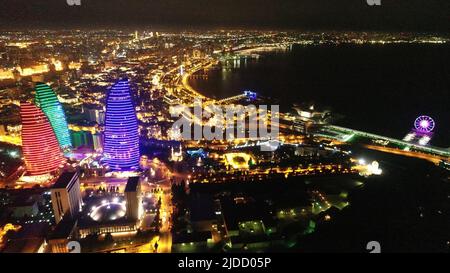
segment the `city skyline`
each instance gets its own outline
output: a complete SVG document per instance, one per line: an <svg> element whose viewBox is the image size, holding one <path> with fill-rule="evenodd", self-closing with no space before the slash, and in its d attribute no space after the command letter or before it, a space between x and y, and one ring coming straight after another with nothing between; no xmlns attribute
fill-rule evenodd
<svg viewBox="0 0 450 273"><path fill-rule="evenodd" d="M371 6L365 0L337 1L318 1L304 0L298 1L288 0L280 2L276 1L265 1L264 5L256 0L211 2L202 0L197 0L186 3L176 0L165 1L157 0L148 2L144 1L125 1L119 0L81 1L81 6L69 6L65 0L53 0L47 1L39 0L31 1L20 0L10 4L6 3L0 13L0 23L4 29L54 28L103 28L107 27L130 28L170 28L189 29L198 27L264 29L336 30L421 31L448 32L448 18L446 12L449 8L449 3L437 0L423 1L419 0L381 1L381 6Z"/></svg>
<svg viewBox="0 0 450 273"><path fill-rule="evenodd" d="M270 257L271 253L342 252L448 252L450 248L449 233L450 162L449 61L450 34L427 31L392 31L383 23L383 31L266 30L199 28L186 30L151 27L140 29L128 21L116 17L116 1L113 7L95 11L115 19L122 30L111 27L94 30L98 25L92 20L89 29L29 29L25 31L0 31L0 256L5 253L147 253L149 258L159 258L151 253L180 253L189 259L191 253L248 254ZM135 13L139 21L150 5L121 2L123 13ZM293 3L288 1L272 14L282 23L284 19L278 14L291 6L293 17L298 16ZM34 12L34 18L52 15L60 9L53 6L50 10ZM190 8L169 11L183 15L196 13ZM331 23L326 17L316 20L304 18L312 24ZM102 0L85 7L81 0L81 10L101 6ZM25 22L29 19L26 8L18 7ZM383 0L381 7L366 6L362 9L389 8ZM244 8L235 16L226 19L238 18L249 9ZM168 9L179 2L173 1L161 6ZM256 8L255 12L263 17L265 11ZM58 16L42 23L59 21ZM68 14L67 23L77 16ZM321 9L311 9L310 17Z"/></svg>

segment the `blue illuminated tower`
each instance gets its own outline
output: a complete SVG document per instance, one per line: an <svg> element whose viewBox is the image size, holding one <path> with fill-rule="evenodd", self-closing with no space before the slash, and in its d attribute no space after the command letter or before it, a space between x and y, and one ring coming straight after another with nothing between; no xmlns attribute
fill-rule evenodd
<svg viewBox="0 0 450 273"><path fill-rule="evenodd" d="M136 114L131 95L128 79L121 79L109 89L106 104L105 126L104 137L104 157L106 162L112 170L119 171L124 171L137 169L139 165L139 143L138 126Z"/></svg>

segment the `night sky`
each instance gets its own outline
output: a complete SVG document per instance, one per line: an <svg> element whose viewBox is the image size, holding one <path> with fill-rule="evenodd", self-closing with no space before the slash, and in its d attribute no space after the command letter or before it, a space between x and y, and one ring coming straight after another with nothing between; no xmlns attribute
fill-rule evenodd
<svg viewBox="0 0 450 273"><path fill-rule="evenodd" d="M185 29L193 27L234 27L285 29L322 30L360 30L431 31L448 32L450 28L450 0L381 0L382 6L368 6L365 0L81 0L81 6L73 7L67 5L66 0L0 0L0 29L17 29L46 27L53 28L98 28L107 26L127 28L144 27L175 27Z"/></svg>

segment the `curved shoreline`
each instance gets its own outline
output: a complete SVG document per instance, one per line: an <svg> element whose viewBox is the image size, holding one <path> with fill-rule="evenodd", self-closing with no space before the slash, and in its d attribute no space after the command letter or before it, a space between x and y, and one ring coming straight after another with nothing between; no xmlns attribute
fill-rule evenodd
<svg viewBox="0 0 450 273"><path fill-rule="evenodd" d="M199 71L203 69L206 69L216 64L212 62L209 63L201 66L194 70L190 72L186 72L185 75L182 76L182 85L185 89L194 94L194 96L200 97L202 99L209 101L215 101L215 100L209 97L208 97L201 93L197 90L192 87L189 82L190 76Z"/></svg>
<svg viewBox="0 0 450 273"><path fill-rule="evenodd" d="M185 75L182 76L182 86L187 90L194 94L194 95L206 100L213 102L218 101L212 98L205 95L199 90L197 90L190 85L189 80L190 80L190 76L203 69L206 69L218 64L220 60L214 60L205 65L199 67L190 72L185 72ZM290 44L281 46L280 45L260 46L252 48L239 49L234 51L240 57L245 56L249 56L256 53L265 53L275 51L286 50L289 48Z"/></svg>

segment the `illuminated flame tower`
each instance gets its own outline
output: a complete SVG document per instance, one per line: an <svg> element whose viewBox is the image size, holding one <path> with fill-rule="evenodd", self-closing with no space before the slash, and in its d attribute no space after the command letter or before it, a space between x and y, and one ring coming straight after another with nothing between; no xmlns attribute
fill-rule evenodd
<svg viewBox="0 0 450 273"><path fill-rule="evenodd" d="M55 134L46 116L41 109L30 103L26 102L22 102L20 106L20 113L22 124L22 147L27 171L29 175L40 175L49 174L58 170L60 165L65 162L56 138Z"/></svg>
<svg viewBox="0 0 450 273"><path fill-rule="evenodd" d="M54 131L58 141L59 145L63 150L71 147L72 145L69 132L67 123L64 111L61 105L51 87L43 83L37 83L36 87L35 102L38 107L40 107L47 117Z"/></svg>
<svg viewBox="0 0 450 273"><path fill-rule="evenodd" d="M139 144L138 125L135 110L130 92L130 87L127 79L121 79L110 88L107 98L106 105L104 140L104 157L106 162L112 170L122 171L137 169L139 165Z"/></svg>

